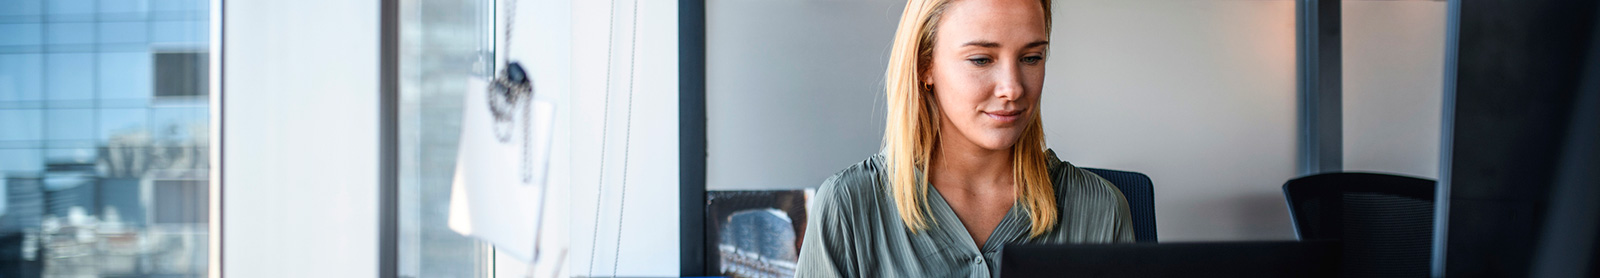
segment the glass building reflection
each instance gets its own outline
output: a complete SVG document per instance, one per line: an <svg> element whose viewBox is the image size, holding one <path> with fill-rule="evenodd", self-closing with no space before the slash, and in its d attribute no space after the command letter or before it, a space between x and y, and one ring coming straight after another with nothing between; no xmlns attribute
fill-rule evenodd
<svg viewBox="0 0 1600 278"><path fill-rule="evenodd" d="M205 274L207 261L208 83L208 0L0 0L0 197L0 277L198 277Z"/></svg>

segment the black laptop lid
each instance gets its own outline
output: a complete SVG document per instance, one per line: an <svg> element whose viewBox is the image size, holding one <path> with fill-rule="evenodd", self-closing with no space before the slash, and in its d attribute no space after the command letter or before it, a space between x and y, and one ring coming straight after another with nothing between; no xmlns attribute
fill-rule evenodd
<svg viewBox="0 0 1600 278"><path fill-rule="evenodd" d="M1000 277L1008 278L1029 277L1335 277L1339 276L1340 252L1338 241L1269 241L1265 242L1233 242L1134 244L1036 245L1007 245L1002 252Z"/></svg>

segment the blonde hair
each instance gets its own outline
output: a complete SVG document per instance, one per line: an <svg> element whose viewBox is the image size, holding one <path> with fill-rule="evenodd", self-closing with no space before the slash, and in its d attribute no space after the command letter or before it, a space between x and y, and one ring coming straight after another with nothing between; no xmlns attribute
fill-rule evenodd
<svg viewBox="0 0 1600 278"><path fill-rule="evenodd" d="M915 232L929 227L927 193L929 185L925 179L919 179L917 173L927 170L939 136L940 114L930 91L921 85L921 76L928 67L939 21L951 0L911 0L906 6L896 32L886 73L887 120L883 144L890 189L899 214L908 228ZM1053 185L1048 174L1044 135L1038 109L1030 109L1030 119L1012 150L1014 182L1019 204L1030 217L1031 225L1030 235L1035 237L1050 231L1057 221L1058 215ZM1050 0L1041 0L1047 33L1050 27Z"/></svg>

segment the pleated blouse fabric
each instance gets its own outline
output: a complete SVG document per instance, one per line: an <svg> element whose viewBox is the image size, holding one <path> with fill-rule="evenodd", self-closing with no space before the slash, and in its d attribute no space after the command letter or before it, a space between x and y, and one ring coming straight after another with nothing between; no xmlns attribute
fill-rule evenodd
<svg viewBox="0 0 1600 278"><path fill-rule="evenodd" d="M1056 188L1059 221L1051 231L1038 237L1029 237L1030 219L1020 204L1014 206L1003 218L982 247L977 246L956 215L937 190L930 187L927 200L932 221L928 229L914 232L907 228L898 214L887 182L888 172L881 153L845 169L822 182L815 195L805 231L797 268L797 277L994 277L1000 268L999 253L1004 245L1014 243L1132 243L1134 238L1128 204L1120 192L1109 182L1090 172L1058 159L1052 151L1047 151L1051 178Z"/></svg>

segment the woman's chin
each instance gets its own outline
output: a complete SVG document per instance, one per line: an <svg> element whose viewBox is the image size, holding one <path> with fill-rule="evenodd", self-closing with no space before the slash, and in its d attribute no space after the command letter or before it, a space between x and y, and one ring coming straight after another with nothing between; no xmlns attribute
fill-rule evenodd
<svg viewBox="0 0 1600 278"><path fill-rule="evenodd" d="M1010 150L1017 142L1019 136L993 136L988 138L984 138L980 140L973 140L980 148L991 151L1001 151Z"/></svg>

